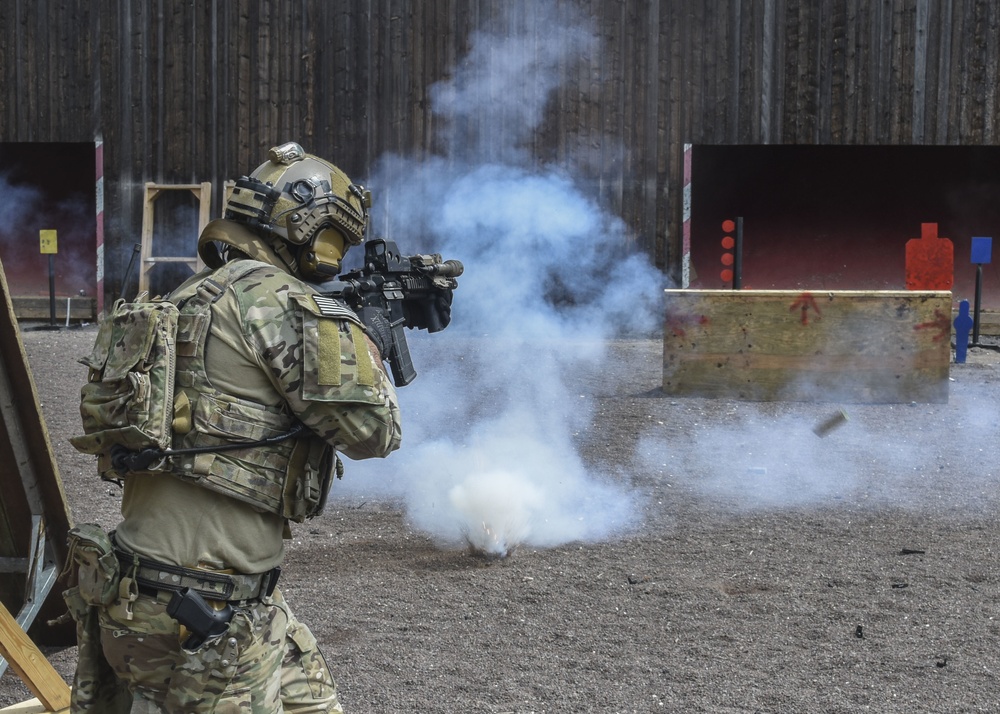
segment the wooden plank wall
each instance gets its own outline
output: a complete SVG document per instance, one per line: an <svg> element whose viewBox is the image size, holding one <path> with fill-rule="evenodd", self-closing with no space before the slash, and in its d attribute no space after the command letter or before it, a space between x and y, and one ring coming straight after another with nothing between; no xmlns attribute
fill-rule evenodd
<svg viewBox="0 0 1000 714"><path fill-rule="evenodd" d="M524 52L543 53L554 28L583 17L601 43L580 62L562 62L562 76L537 133L526 142L535 161L564 166L630 226L634 243L675 274L679 269L682 144L993 144L999 140L997 83L1000 60L1000 8L995 0L733 0L705 3L682 0L339 0L190 2L186 0L8 0L0 5L0 141L89 141L102 134L106 153L107 289L115 295L141 224L142 184L210 181L217 186L257 165L269 145L293 137L363 180L377 158L389 151L419 156L443 151L439 129L473 128L532 87L531 76L505 97L488 84L481 90L489 100L479 116L451 117L432 113L431 86L450 77L478 31L503 33L510 12L532 38ZM510 136L497 135L495 147L505 146ZM542 10L552 6L557 22Z"/></svg>

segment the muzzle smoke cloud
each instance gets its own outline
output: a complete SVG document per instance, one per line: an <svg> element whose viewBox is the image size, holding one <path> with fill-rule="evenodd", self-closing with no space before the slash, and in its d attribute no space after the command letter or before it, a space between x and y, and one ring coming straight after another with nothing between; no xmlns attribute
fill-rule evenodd
<svg viewBox="0 0 1000 714"><path fill-rule="evenodd" d="M407 332L419 378L399 391L404 420L403 448L386 461L351 463L345 482L334 485L334 498L379 495L403 501L410 522L445 546L468 545L479 551L503 555L520 545L549 547L572 541L594 541L628 530L640 510L636 495L623 478L593 472L579 454L575 439L591 423L589 399L569 387L569 377L602 361L608 339L618 331L651 335L658 329L661 278L644 256L629 254L625 224L602 210L565 172L532 166L522 145L538 127L562 66L599 49L594 34L579 17L568 23L564 6L558 19L549 3L529 3L530 18L508 19L502 31L474 34L469 53L448 79L432 89L436 110L450 119L440 138L445 153L419 162L402 156L384 156L370 183L376 194L375 232L396 240L403 252L438 252L467 266L456 293L451 327L439 334ZM511 87L531 83L529 90L513 92ZM494 145L500 135L511 140L505 146ZM612 383L619 365L606 375ZM503 131L483 118L503 124Z"/></svg>

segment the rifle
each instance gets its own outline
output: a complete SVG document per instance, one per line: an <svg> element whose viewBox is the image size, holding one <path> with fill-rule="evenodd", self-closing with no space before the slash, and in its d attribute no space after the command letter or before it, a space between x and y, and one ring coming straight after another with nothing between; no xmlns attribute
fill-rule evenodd
<svg viewBox="0 0 1000 714"><path fill-rule="evenodd" d="M334 281L324 284L323 295L343 301L354 310L365 325L381 324L387 327L390 338L383 357L389 362L395 386L403 387L416 377L403 328L424 329L431 333L443 330L450 320L448 310L442 312L441 307L450 308L451 294L457 286L456 278L464 272L464 266L457 260L443 260L440 254L403 256L395 242L383 239L373 239L365 242L365 259L363 268L345 273Z"/></svg>

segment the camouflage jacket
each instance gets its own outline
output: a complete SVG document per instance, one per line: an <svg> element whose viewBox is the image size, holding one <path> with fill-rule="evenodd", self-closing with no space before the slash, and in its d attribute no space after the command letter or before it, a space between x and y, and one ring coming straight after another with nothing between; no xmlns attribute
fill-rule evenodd
<svg viewBox="0 0 1000 714"><path fill-rule="evenodd" d="M267 446L171 457L171 473L294 521L314 515L322 509L337 451L355 459L385 456L400 445L400 424L395 392L378 358L374 357L359 321L347 307L322 299L313 287L266 263L241 259L187 281L168 298L181 308L178 320L176 386L173 423L174 449L257 441L282 435L299 422L309 429L304 436Z"/></svg>

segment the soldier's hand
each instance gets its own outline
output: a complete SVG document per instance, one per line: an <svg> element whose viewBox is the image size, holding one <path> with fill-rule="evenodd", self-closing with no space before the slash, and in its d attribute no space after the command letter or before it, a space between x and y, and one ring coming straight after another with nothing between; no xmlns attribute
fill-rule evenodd
<svg viewBox="0 0 1000 714"><path fill-rule="evenodd" d="M382 360L387 359L392 342L391 327L388 321L381 312L375 309L366 309L361 311L360 317L366 329L366 333L377 349Z"/></svg>
<svg viewBox="0 0 1000 714"><path fill-rule="evenodd" d="M440 331L447 327L451 319L451 307L453 299L453 288L435 288L422 303L417 313L411 316L410 326L419 329L425 329L431 332Z"/></svg>

